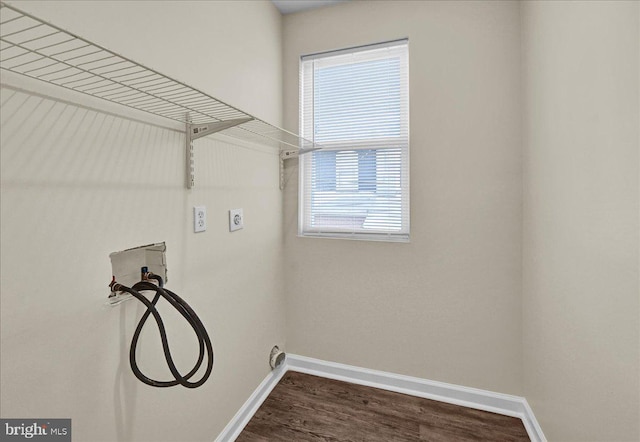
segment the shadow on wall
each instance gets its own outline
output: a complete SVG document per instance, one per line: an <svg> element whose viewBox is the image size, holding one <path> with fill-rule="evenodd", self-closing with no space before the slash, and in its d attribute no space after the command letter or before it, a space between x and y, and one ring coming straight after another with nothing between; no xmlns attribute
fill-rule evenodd
<svg viewBox="0 0 640 442"><path fill-rule="evenodd" d="M134 423L140 417L136 405L139 388L129 366L129 347L136 316L142 309L134 303L114 309L100 306L107 299L110 270L108 252L162 238L172 242L175 281L180 280L178 260L186 256L186 208L188 201L184 191L184 135L176 131L113 115L71 103L13 89L3 84L0 105L0 165L2 188L2 382L2 410L12 415L66 417L74 421L74 436L85 439L98 431L107 439L123 441L135 440Z"/></svg>
<svg viewBox="0 0 640 442"><path fill-rule="evenodd" d="M277 150L217 135L196 141L196 188L185 190L185 136L168 121L167 127L102 111L67 91L50 93L34 86L35 93L2 84L0 99L1 257L1 408L7 416L54 416L72 419L74 440L184 440L184 429L188 427L190 440L205 440L220 431L265 374L264 355L283 336L282 322L270 319L282 315L281 258L281 214ZM118 313L111 307L99 308L107 300L111 271L110 252L160 241L167 242L170 289L183 294L203 321L221 355L214 370L214 380L197 391L146 388L132 375L127 352L142 307L136 301L120 304ZM190 369L198 349L192 331L179 314L169 313L167 325L179 369ZM140 355L145 373L160 380L168 375L156 330L144 334ZM203 204L210 208L207 234L193 234L193 206ZM243 207L248 222L241 233L228 233L228 208ZM177 408L184 417L184 427L176 427L171 419Z"/></svg>
<svg viewBox="0 0 640 442"><path fill-rule="evenodd" d="M173 130L156 127L143 122L121 117L78 105L29 93L3 88L2 105L2 156L5 163L11 164L11 168L3 168L3 183L8 185L22 183L34 185L46 184L101 187L137 185L156 188L160 186L168 187L169 178L180 179L184 172L160 146L178 146L179 157L182 161L183 134ZM167 176L166 171L172 171L172 176ZM163 172L160 177L157 171Z"/></svg>

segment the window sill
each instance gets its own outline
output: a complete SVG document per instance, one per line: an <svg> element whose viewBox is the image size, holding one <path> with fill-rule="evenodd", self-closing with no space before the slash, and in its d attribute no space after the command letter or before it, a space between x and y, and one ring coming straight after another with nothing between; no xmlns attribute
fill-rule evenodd
<svg viewBox="0 0 640 442"><path fill-rule="evenodd" d="M367 241L381 242L400 243L410 243L410 239L409 234L385 234L373 233L369 234L363 233L349 233L327 232L306 232L304 233L298 233L298 237L303 238L314 238L331 239L344 240Z"/></svg>

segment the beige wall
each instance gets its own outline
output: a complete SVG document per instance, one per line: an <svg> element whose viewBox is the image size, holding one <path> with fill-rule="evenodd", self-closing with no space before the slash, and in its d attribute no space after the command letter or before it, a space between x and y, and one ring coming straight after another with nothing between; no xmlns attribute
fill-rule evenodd
<svg viewBox="0 0 640 442"><path fill-rule="evenodd" d="M102 112L110 107L80 99L78 106L61 100L76 101L76 96L36 84L20 85L31 92L27 93L3 86L1 98L1 334L0 383L2 417L71 417L74 440L134 441L212 441L269 371L268 356L271 345L284 343L284 304L282 276L282 200L278 185L278 156L274 150L211 137L196 141L196 189L187 192L184 185L184 135L164 120L149 124L128 117ZM13 3L22 8L276 123L281 119L281 16L270 2L90 2ZM104 307L110 274L109 252L158 241L168 242L169 287L184 297L197 311L211 335L217 360L211 379L199 390L150 388L135 379L128 365L128 346L141 309L134 301L115 308ZM188 370L198 352L192 334L181 319L167 310L165 318L179 368ZM140 346L140 366L152 376L169 377L152 323ZM192 206L202 204L208 206L208 231L197 235L192 232ZM228 208L244 207L245 230L228 233ZM13 83L15 78L3 74L3 83ZM45 96L58 93L56 100Z"/></svg>
<svg viewBox="0 0 640 442"><path fill-rule="evenodd" d="M276 151L220 137L197 140L197 187L184 190L184 138L178 126L3 74L1 119L0 320L0 411L3 417L71 417L77 440L213 440L267 373L266 355L273 344L286 342L288 352L528 397L550 441L639 440L640 354L638 159L638 4L633 2L355 2L281 18L270 2L13 2L18 6L276 124L298 130L298 58L303 54L405 37L410 40L412 235L409 245L297 237L297 164L287 165L285 193L279 193ZM131 302L115 309L103 307L110 270L108 253L125 247L166 240L171 287L191 302L212 335L217 361L211 380L199 390L153 389L138 382L128 368L128 346L140 307ZM191 332L167 311L180 367L189 365L194 350ZM141 363L151 376L166 376L154 330L143 336ZM209 229L204 235L191 233L192 206L207 205ZM234 234L227 233L227 209L244 207L246 228Z"/></svg>
<svg viewBox="0 0 640 442"><path fill-rule="evenodd" d="M639 4L635 2L543 2L523 3L523 43L525 111L524 226L524 392L550 441L640 441L640 335L638 236L639 105Z"/></svg>
<svg viewBox="0 0 640 442"><path fill-rule="evenodd" d="M521 394L521 222L520 52L519 7L515 2L432 2L375 1L351 3L284 17L284 127L298 129L298 59L304 54L408 37L410 50L411 172L411 244L401 244L306 238L297 238L297 164L288 165L284 220L288 339L288 351L328 360L508 393Z"/></svg>

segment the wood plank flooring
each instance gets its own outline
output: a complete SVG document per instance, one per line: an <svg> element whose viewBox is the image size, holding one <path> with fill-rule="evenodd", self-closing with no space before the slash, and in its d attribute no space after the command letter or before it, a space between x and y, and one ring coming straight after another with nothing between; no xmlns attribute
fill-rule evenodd
<svg viewBox="0 0 640 442"><path fill-rule="evenodd" d="M407 441L530 441L520 419L383 390L289 371L274 389L239 436L236 442L261 441L332 441L402 442Z"/></svg>

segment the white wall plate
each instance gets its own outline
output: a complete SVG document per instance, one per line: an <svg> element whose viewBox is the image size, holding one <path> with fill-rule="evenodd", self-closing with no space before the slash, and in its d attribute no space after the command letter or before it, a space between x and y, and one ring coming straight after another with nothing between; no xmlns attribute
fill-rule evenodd
<svg viewBox="0 0 640 442"><path fill-rule="evenodd" d="M229 211L229 230L232 232L243 228L244 222L243 213L243 209L233 209Z"/></svg>

